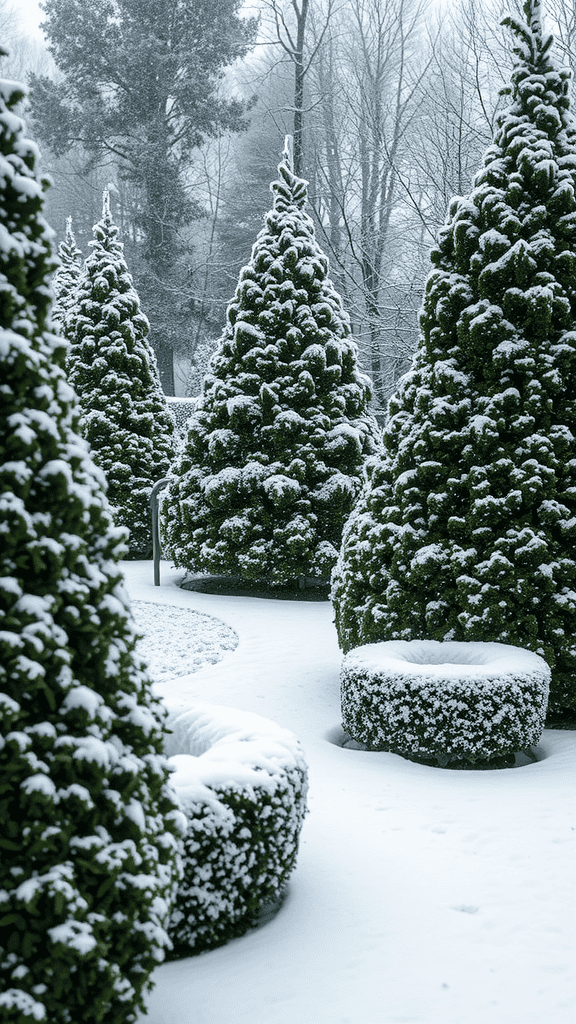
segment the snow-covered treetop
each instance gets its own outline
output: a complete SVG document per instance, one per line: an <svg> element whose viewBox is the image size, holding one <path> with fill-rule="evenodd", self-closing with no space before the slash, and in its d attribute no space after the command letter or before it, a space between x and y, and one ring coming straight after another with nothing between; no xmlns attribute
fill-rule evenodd
<svg viewBox="0 0 576 1024"><path fill-rule="evenodd" d="M118 239L118 227L114 222L111 214L109 190L105 189L103 193L103 207L101 220L93 227L94 235L94 239L89 242L89 246L94 247L101 243L106 243L112 248L115 242L121 252L123 249L123 245Z"/></svg>
<svg viewBox="0 0 576 1024"><path fill-rule="evenodd" d="M117 524L130 529L130 552L145 556L151 545L149 506L149 494L154 480L165 476L174 453L173 444L174 425L162 391L155 355L147 339L149 324L127 266L117 227L112 218L108 190L103 195L102 219L94 226L94 238L75 292L74 302L67 319L69 381L77 391L82 412L82 431L92 448L95 461L106 474L109 488L108 493Z"/></svg>
<svg viewBox="0 0 576 1024"><path fill-rule="evenodd" d="M293 167L293 149L292 136L287 135L285 141L281 162L278 168L279 178L271 183L270 189L274 197L274 209L282 213L287 212L290 207L295 207L299 210L304 210L307 200L307 188L308 182L295 175Z"/></svg>
<svg viewBox="0 0 576 1024"><path fill-rule="evenodd" d="M78 340L78 332L83 333L83 318L87 316L95 323L107 323L110 336L129 320L132 324L131 333L135 339L142 339L149 333L149 321L140 308L140 302L125 260L123 243L118 238L119 230L112 217L108 189L103 192L103 204L102 217L93 228L93 239L88 243L92 251L86 259L83 273L79 282L77 298L78 312L76 319L76 337L70 340ZM104 338L104 325L99 332L100 340ZM147 351L154 361L153 353Z"/></svg>
<svg viewBox="0 0 576 1024"><path fill-rule="evenodd" d="M73 249L79 252L76 248L76 244L75 239L72 228L72 217L68 216L66 220L66 233L64 242L60 244L68 250Z"/></svg>
<svg viewBox="0 0 576 1024"><path fill-rule="evenodd" d="M72 228L72 219L69 215L66 222L66 230L65 239L59 244L58 253L60 264L53 281L53 288L55 301L52 313L53 322L65 333L66 331L67 315L74 301L76 288L81 273L82 261L82 253L77 247Z"/></svg>
<svg viewBox="0 0 576 1024"><path fill-rule="evenodd" d="M511 15L504 18L502 24L511 28L517 37L512 46L513 51L522 62L528 62L535 71L553 70L551 63L545 59L551 48L553 41L553 35L543 35L541 0L525 0L524 9L526 20L525 22ZM504 95L508 90L503 90Z"/></svg>
<svg viewBox="0 0 576 1024"><path fill-rule="evenodd" d="M66 220L66 229L65 238L60 244L59 249L59 253L62 260L68 262L72 262L79 265L81 261L81 251L78 249L72 227L72 217L68 216Z"/></svg>
<svg viewBox="0 0 576 1024"><path fill-rule="evenodd" d="M82 263L82 254L76 243L72 227L72 217L68 216L66 220L66 231L64 240L59 244L58 251L60 265L54 280L54 288L56 300L60 300L64 293L68 296L70 289L74 287L80 274Z"/></svg>

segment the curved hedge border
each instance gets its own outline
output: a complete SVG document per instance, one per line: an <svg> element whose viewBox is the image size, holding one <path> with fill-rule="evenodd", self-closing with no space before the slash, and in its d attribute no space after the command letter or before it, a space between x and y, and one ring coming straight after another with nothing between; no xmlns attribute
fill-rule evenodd
<svg viewBox="0 0 576 1024"><path fill-rule="evenodd" d="M476 764L501 759L510 761L516 751L523 750L538 741L543 730L549 691L550 669L542 658L521 648L495 643L474 643L413 640L368 644L352 650L343 659L341 678L342 723L351 737L371 749L390 751L412 758L444 764Z"/></svg>
<svg viewBox="0 0 576 1024"><path fill-rule="evenodd" d="M189 824L182 848L184 875L173 907L168 931L173 943L172 958L196 954L222 944L256 926L265 903L279 902L296 859L300 830L306 810L307 768L297 737L261 716L212 705L196 705L193 709L171 718L166 752L175 771L171 780Z"/></svg>

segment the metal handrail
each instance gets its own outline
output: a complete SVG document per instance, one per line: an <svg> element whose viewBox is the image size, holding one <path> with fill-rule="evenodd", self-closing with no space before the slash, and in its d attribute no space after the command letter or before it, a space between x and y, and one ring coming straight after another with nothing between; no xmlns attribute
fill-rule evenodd
<svg viewBox="0 0 576 1024"><path fill-rule="evenodd" d="M153 563L154 561L154 586L160 586L160 564L161 552L158 517L158 493L162 489L170 482L170 478L163 478L155 483L152 488L150 495L150 502L152 521Z"/></svg>

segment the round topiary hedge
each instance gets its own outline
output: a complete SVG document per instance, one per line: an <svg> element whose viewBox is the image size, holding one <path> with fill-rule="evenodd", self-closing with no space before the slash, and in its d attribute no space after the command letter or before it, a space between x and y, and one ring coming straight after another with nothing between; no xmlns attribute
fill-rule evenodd
<svg viewBox="0 0 576 1024"><path fill-rule="evenodd" d="M202 704L169 719L168 726L172 731L165 750L175 771L171 780L189 824L182 847L184 875L172 910L169 931L173 944L172 958L187 956L211 949L241 935L258 923L265 905L279 902L296 859L300 830L306 810L307 768L299 741L293 733L260 716L223 707Z"/></svg>
<svg viewBox="0 0 576 1024"><path fill-rule="evenodd" d="M517 647L496 643L442 642L429 640L383 642L361 646L349 652L343 659L341 678L342 724L353 739L366 745L369 749L391 751L410 758L442 764L476 765L500 761L505 765L514 761L514 753L537 742L543 730L549 692L550 668L540 656Z"/></svg>

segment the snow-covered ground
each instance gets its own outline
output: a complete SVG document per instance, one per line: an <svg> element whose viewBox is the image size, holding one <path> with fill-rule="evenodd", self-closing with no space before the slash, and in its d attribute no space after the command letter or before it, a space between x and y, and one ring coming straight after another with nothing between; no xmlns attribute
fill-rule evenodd
<svg viewBox="0 0 576 1024"><path fill-rule="evenodd" d="M571 1024L576 1017L575 802L576 732L546 731L537 749L538 762L514 769L488 772L447 771L413 764L396 755L341 748L337 743L340 733L339 680L340 659L330 604L207 595L180 590L181 574L162 562L161 588L154 588L150 562L125 562L127 585L132 600L155 604L148 619L146 649L160 693L174 710L201 701L255 711L293 730L302 741L310 768L309 814L304 825L299 857L287 900L278 915L264 927L214 951L159 967L143 1024ZM219 627L190 612L219 619L240 637L238 646L214 665ZM201 659L196 641L206 642L211 631L204 668L183 676L184 661L197 670ZM135 605L139 623L144 623L142 604ZM227 644L235 642L227 628L221 635Z"/></svg>
<svg viewBox="0 0 576 1024"><path fill-rule="evenodd" d="M175 607L163 607L159 617L158 606L140 600L132 600L132 608L138 631L144 636L139 644L139 652L146 659L151 674L156 683L160 683L198 671L208 664L214 664L221 660L225 653L236 648L238 641L238 635L221 620L192 610Z"/></svg>

